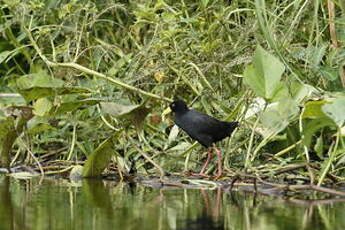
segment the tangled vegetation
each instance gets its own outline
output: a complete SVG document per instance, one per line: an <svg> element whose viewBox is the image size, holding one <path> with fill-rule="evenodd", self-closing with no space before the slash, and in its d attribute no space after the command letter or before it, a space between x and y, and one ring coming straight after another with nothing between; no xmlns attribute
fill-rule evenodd
<svg viewBox="0 0 345 230"><path fill-rule="evenodd" d="M319 185L326 183L342 183L345 175L345 145L344 141L345 103L344 87L345 37L344 21L345 9L342 1L299 0L285 1L275 0L189 1L104 1L0 0L0 56L1 154L0 159L1 167L15 169L25 166L43 174L63 174L76 165L84 165L84 176L99 175L105 168L109 171L117 170L121 177L130 174L159 174L196 170L202 164L202 147L174 128L171 119L164 112L173 98L182 98L195 108L224 120L236 120L242 123L230 139L220 143L224 153L224 164L229 173L239 172L297 183Z"/></svg>

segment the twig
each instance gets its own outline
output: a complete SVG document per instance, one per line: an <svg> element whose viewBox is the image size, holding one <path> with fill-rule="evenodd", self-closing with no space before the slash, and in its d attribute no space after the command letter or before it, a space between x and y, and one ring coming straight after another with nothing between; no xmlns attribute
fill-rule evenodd
<svg viewBox="0 0 345 230"><path fill-rule="evenodd" d="M70 166L68 167L60 170L54 171L49 171L45 172L45 175L62 174L61 173L71 170L74 166Z"/></svg>
<svg viewBox="0 0 345 230"><path fill-rule="evenodd" d="M330 35L333 47L335 48L338 47L337 37L336 34L336 30L334 21L335 17L335 11L334 2L332 0L328 0L328 5L329 23L329 27Z"/></svg>
<svg viewBox="0 0 345 230"><path fill-rule="evenodd" d="M39 170L41 174L41 178L44 178L45 173L42 167L42 166L39 161L34 155L24 141L22 142L24 146L28 152L30 156L31 156L38 166Z"/></svg>
<svg viewBox="0 0 345 230"><path fill-rule="evenodd" d="M307 163L303 163L305 164L291 165L289 166L278 170L273 174L276 175L277 175L291 171L293 171L297 169L304 168L307 166Z"/></svg>

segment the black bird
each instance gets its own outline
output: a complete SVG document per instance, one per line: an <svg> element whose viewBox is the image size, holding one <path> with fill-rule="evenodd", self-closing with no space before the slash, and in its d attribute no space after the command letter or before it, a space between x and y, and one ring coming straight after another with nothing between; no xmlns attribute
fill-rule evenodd
<svg viewBox="0 0 345 230"><path fill-rule="evenodd" d="M234 130L239 124L238 122L228 122L220 121L212 117L198 111L188 108L185 102L181 100L178 100L171 103L170 106L171 110L175 113L174 121L177 126L183 130L192 138L198 141L202 145L208 149L208 156L206 161L198 175L207 176L204 172L207 167L212 156L213 150L216 151L218 158L218 170L216 178L219 178L222 174L222 152L215 147L214 143L219 141L231 135Z"/></svg>

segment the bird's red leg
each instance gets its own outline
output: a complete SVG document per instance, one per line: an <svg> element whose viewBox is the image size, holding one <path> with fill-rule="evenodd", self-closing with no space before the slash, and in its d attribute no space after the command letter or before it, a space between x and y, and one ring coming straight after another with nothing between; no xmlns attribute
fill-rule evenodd
<svg viewBox="0 0 345 230"><path fill-rule="evenodd" d="M213 148L216 152L217 153L218 169L215 179L218 179L223 174L222 167L222 155L221 151L214 146L213 147Z"/></svg>
<svg viewBox="0 0 345 230"><path fill-rule="evenodd" d="M206 174L204 172L208 165L212 157L213 149L209 149L207 160L205 162L200 172L199 171L199 175L206 176Z"/></svg>

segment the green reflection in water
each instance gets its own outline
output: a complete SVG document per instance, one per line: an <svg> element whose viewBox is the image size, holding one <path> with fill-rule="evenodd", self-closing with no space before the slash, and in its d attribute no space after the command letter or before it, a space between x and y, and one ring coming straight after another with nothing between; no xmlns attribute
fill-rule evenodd
<svg viewBox="0 0 345 230"><path fill-rule="evenodd" d="M263 230L288 229L345 229L345 203L332 200L320 202L289 202L269 197L259 196L255 197L251 194L247 194L240 192L230 192L202 190L167 188L162 189L145 187L141 185L132 186L123 183L107 182L96 180L85 180L79 184L74 184L66 180L45 179L41 184L36 180L17 180L6 177L0 177L0 230L15 229L21 230L62 229L120 229L124 230L147 229L209 229L232 229L236 230L243 229Z"/></svg>

